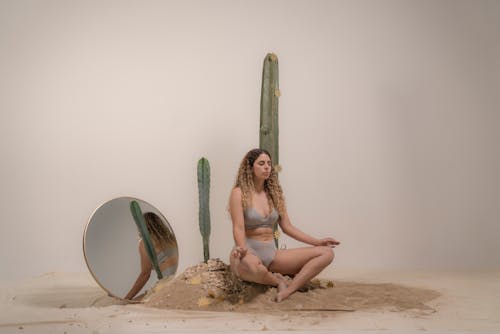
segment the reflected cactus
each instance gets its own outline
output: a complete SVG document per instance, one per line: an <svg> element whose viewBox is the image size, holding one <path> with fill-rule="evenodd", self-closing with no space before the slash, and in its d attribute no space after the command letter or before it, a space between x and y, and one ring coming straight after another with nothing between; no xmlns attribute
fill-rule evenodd
<svg viewBox="0 0 500 334"><path fill-rule="evenodd" d="M209 201L210 179L210 166L208 160L203 157L198 161L197 172L198 183L199 197L199 224L200 232L202 236L203 243L204 261L207 262L210 257L209 252L209 240L211 229L210 218Z"/></svg>
<svg viewBox="0 0 500 334"><path fill-rule="evenodd" d="M143 214L137 201L134 200L130 202L130 208L132 215L141 235L147 254L157 274L158 279L162 279L163 275L159 267L155 250L148 230L146 226Z"/></svg>

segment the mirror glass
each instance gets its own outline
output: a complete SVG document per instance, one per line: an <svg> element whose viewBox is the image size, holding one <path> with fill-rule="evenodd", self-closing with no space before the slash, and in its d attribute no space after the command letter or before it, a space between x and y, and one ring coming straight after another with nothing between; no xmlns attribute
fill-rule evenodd
<svg viewBox="0 0 500 334"><path fill-rule="evenodd" d="M161 231L162 239L153 236L154 232L150 232L157 255L159 267L163 274L164 278L175 275L178 264L178 247L173 230L165 217L152 205L142 200L131 197L121 197L108 201L97 208L89 220L84 233L83 244L84 255L88 268L98 284L112 296L124 299L130 299L130 293L134 294L134 299L138 299L159 280L146 252L137 226L131 212L130 205L132 201L137 201L143 214L149 218L145 220L148 226L151 217L156 218L156 224L153 228ZM150 270L146 275L147 270L141 270L141 266ZM141 262L141 247L143 252Z"/></svg>

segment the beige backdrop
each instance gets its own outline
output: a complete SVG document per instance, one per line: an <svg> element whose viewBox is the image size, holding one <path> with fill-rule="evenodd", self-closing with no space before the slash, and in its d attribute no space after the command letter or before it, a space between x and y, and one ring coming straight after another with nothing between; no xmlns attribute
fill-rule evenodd
<svg viewBox="0 0 500 334"><path fill-rule="evenodd" d="M416 269L470 269L500 267L500 203L499 158L500 120L500 1L66 1L0 1L0 6L0 223L1 280L13 280L52 271L87 271L82 252L82 235L89 215L103 202L117 196L135 196L156 205L172 223L180 245L180 270L203 259L198 223L196 163L204 155L211 162L211 255L225 260L232 245L231 224L225 209L240 160L247 150L258 145L259 110L262 63L267 52L276 52L280 63L280 133L281 179L293 223L316 236L332 235L344 243L337 250L336 266L347 268ZM288 248L298 244L283 238Z"/></svg>

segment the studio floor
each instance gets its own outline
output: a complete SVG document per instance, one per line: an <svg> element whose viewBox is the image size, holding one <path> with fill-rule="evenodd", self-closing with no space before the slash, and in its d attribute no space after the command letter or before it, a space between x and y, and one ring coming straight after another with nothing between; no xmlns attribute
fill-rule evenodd
<svg viewBox="0 0 500 334"><path fill-rule="evenodd" d="M364 283L393 283L401 285L435 290L441 295L427 304L435 311L425 313L408 310L395 312L389 309L357 310L353 312L257 312L250 313L174 310L156 309L137 304L126 304L107 296L88 273L75 273L53 272L12 284L3 284L0 290L0 333L178 333L202 332L207 333L249 333L265 331L275 333L324 333L328 332L355 333L500 333L500 270L459 272L360 271L348 270L338 270L325 277L337 281L346 281Z"/></svg>

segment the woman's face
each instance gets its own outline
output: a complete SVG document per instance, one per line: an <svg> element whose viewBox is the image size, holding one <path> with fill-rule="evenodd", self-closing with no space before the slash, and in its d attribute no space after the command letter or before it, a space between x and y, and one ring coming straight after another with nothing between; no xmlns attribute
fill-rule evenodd
<svg viewBox="0 0 500 334"><path fill-rule="evenodd" d="M255 178L264 180L268 178L269 178L271 171L272 166L271 165L271 160L270 158L267 154L263 153L259 155L259 156L255 161L253 165L253 174Z"/></svg>

